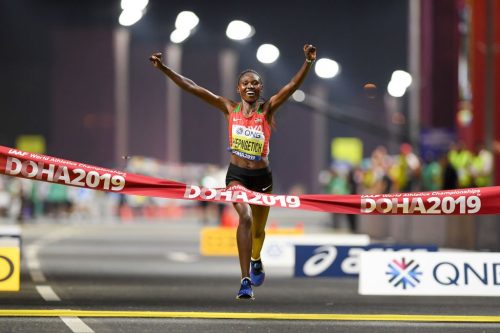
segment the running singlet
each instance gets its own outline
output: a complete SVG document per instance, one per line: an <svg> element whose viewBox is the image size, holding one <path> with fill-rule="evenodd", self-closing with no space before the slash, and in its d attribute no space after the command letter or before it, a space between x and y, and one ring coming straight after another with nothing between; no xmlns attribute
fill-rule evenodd
<svg viewBox="0 0 500 333"><path fill-rule="evenodd" d="M245 159L257 161L263 157L267 157L269 153L269 141L271 133L271 130L265 114L261 109L261 105L259 105L257 112L255 112L248 118L244 116L241 110L241 103L239 103L235 109L229 114L228 128L229 136L229 146L228 150L234 154Z"/></svg>

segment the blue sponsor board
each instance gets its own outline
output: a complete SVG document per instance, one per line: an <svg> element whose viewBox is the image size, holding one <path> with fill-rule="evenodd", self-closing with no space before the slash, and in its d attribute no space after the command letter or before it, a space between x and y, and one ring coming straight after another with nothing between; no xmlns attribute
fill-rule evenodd
<svg viewBox="0 0 500 333"><path fill-rule="evenodd" d="M295 246L295 259L294 276L299 277L343 277L348 276L357 277L359 274L359 257L362 252L386 252L403 251L426 252L436 252L439 247L432 245L393 245L373 244L366 246L345 246L323 245L319 246L299 245Z"/></svg>

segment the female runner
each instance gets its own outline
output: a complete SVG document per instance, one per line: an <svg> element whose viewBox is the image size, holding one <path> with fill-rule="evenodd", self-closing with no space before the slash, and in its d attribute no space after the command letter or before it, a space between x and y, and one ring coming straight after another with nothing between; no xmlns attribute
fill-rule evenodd
<svg viewBox="0 0 500 333"><path fill-rule="evenodd" d="M241 185L252 191L267 193L272 193L272 174L269 165L269 142L274 115L278 109L299 87L305 78L316 58L316 47L306 44L303 48L305 60L299 70L291 80L274 95L266 101L260 99L263 88L263 83L259 74L253 70L245 70L239 76L236 89L241 98L240 103L213 93L167 67L162 61L162 53L155 53L149 59L155 67L159 69L180 88L195 95L222 112L228 123L230 162L226 177L226 186ZM233 205L239 216L239 223L236 236L241 272L241 285L236 299L254 299L252 285L259 286L264 282L265 274L260 256L265 236L265 228L270 207L266 206L252 205L245 203L234 203Z"/></svg>

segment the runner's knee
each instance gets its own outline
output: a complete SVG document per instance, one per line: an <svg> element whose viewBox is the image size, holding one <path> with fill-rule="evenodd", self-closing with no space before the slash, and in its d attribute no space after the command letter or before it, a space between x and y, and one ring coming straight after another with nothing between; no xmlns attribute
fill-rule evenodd
<svg viewBox="0 0 500 333"><path fill-rule="evenodd" d="M243 213L245 214L241 214L239 218L239 224L245 227L246 227L250 228L252 223L252 218L251 214Z"/></svg>

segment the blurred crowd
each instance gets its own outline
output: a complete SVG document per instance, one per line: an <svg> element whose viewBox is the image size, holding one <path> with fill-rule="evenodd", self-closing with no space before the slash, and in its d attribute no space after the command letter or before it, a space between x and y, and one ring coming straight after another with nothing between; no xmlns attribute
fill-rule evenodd
<svg viewBox="0 0 500 333"><path fill-rule="evenodd" d="M430 152L424 157L416 155L410 144L402 144L398 155L390 155L384 146L380 146L373 150L370 157L363 160L359 166L352 166L346 163L338 162L333 163L331 169L320 173L319 181L323 186L326 193L333 194L378 194L400 192L432 191L458 188L481 187L492 185L493 165L493 153L485 148L484 145L477 145L474 150L468 150L460 143L452 145L449 151L440 153Z"/></svg>
<svg viewBox="0 0 500 333"><path fill-rule="evenodd" d="M329 170L321 171L319 181L323 186L325 193L334 194L380 194L400 192L408 192L429 191L488 186L492 185L493 165L493 153L480 144L472 150L467 150L462 143L456 143L451 146L450 150L440 153L428 152L424 158L414 153L411 144L401 144L399 154L390 155L385 146L379 146L372 152L370 157L363 160L359 166L353 166L347 163L339 162L334 162ZM350 232L356 232L357 217L353 215L345 215ZM341 216L335 213L332 217L333 228L339 227Z"/></svg>

